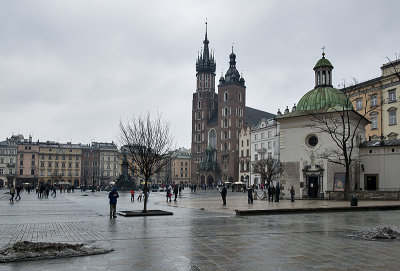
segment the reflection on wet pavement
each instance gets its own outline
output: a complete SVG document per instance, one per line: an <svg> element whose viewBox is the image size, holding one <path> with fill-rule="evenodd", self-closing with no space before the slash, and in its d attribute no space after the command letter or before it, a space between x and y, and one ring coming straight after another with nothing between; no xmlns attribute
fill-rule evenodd
<svg viewBox="0 0 400 271"><path fill-rule="evenodd" d="M108 255L103 255L44 261L1 264L0 270L40 270L45 268L49 270L347 270L400 270L399 241L382 242L376 241L355 240L346 237L349 233L381 226L400 226L400 211L300 214L265 216L239 217L234 215L234 209L243 208L278 208L276 203L257 201L251 207L247 203L246 193L228 193L228 206L223 209L221 200L217 191L200 191L196 196L185 190L178 202L166 203L165 193L151 193L149 201L149 209L161 209L174 212L174 216L146 217L125 217L119 216L115 219L108 219L109 207L106 192L87 193L86 197L81 196L81 192L58 194L56 198L38 199L35 194L23 194L21 201L11 204L1 197L0 206L0 244L4 245L22 240L54 242L89 242L107 248L111 247L116 250ZM130 202L130 194L121 192L116 210L141 210L144 203ZM296 205L320 204L324 206L337 203L328 202L296 201ZM279 206L292 206L289 201L280 201Z"/></svg>

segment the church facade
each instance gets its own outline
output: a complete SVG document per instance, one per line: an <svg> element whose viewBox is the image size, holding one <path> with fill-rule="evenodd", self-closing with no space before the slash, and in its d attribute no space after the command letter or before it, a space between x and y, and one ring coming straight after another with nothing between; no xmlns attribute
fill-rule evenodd
<svg viewBox="0 0 400 271"><path fill-rule="evenodd" d="M359 146L364 138L365 130L368 120L354 110L352 104L344 92L332 87L332 65L325 57L325 53L314 67L315 77L315 87L304 95L292 112L286 112L282 115L278 113L277 120L280 124L280 159L285 169L279 184L284 187L283 194L288 196L290 188L294 186L296 198L326 198L328 191L342 191L345 187L345 174L346 170L344 166L335 162L336 158L343 162L343 151L340 144L341 137L349 139L346 144L351 150L347 148L347 154L352 156L354 161L351 165L349 173L349 190L356 190L360 188L359 178L360 174L360 166L357 160L359 156ZM326 132L327 126L338 140L334 140L331 133ZM321 124L318 120L323 120L326 124ZM345 125L342 125L341 119Z"/></svg>
<svg viewBox="0 0 400 271"><path fill-rule="evenodd" d="M203 42L203 49L196 61L196 90L193 94L192 107L191 172L191 179L193 183L203 184L207 185L238 181L239 175L239 133L242 128L257 121L262 117L273 117L274 115L258 110L246 107L246 91L245 80L239 73L236 67L236 56L233 50L229 56L229 67L225 75L219 78L218 88L216 90L216 63L213 53L209 51L209 42L206 29L205 38Z"/></svg>

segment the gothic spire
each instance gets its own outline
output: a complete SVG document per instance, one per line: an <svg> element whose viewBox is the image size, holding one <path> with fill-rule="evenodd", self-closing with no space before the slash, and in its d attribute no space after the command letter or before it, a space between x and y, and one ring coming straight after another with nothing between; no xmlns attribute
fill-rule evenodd
<svg viewBox="0 0 400 271"><path fill-rule="evenodd" d="M196 63L196 71L197 73L201 72L208 73L215 73L216 68L216 64L212 53L210 53L209 48L208 32L207 26L207 22L205 23L206 25L205 38L203 42L204 48L200 51L200 55Z"/></svg>

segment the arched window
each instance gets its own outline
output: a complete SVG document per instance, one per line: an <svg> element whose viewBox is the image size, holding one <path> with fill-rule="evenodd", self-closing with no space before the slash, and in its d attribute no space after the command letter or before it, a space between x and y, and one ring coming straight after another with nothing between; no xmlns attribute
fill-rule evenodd
<svg viewBox="0 0 400 271"><path fill-rule="evenodd" d="M198 109L202 108L201 107L201 101L198 101Z"/></svg>
<svg viewBox="0 0 400 271"><path fill-rule="evenodd" d="M224 109L224 116L228 116L228 109L226 106Z"/></svg>
<svg viewBox="0 0 400 271"><path fill-rule="evenodd" d="M224 94L224 101L228 101L228 94L226 91Z"/></svg>
<svg viewBox="0 0 400 271"><path fill-rule="evenodd" d="M216 149L217 143L217 135L215 129L210 129L209 133L208 134L208 145L215 149Z"/></svg>
<svg viewBox="0 0 400 271"><path fill-rule="evenodd" d="M238 101L241 102L242 100L241 93L239 91L238 96Z"/></svg>

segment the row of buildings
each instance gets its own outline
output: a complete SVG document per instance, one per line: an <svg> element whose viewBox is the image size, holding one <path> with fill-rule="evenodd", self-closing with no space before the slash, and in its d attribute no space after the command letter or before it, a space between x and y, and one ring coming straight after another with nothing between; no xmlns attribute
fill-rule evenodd
<svg viewBox="0 0 400 271"><path fill-rule="evenodd" d="M86 145L85 144L61 143L51 141L41 142L33 142L30 136L27 140L21 135L14 135L0 143L0 187L8 186L11 184L21 183L35 186L39 183L74 185L75 187L84 186L98 186L103 187L117 181L122 172L121 162L122 162L120 149L113 142L109 143L94 142ZM153 183L185 183L189 181L190 163L190 155L189 150L182 148L175 151L171 154L174 158L164 171L154 176ZM140 185L140 177L134 176L137 185Z"/></svg>
<svg viewBox="0 0 400 271"><path fill-rule="evenodd" d="M252 173L252 166L257 160L269 157L277 158L285 165L285 173L275 181L285 186L283 190L288 190L293 184L297 195L308 197L324 197L328 191L334 190L344 183L345 168L327 159L321 159L321 153L329 151L336 152L338 147L330 136L324 135L317 129L312 129L313 124L309 117L313 115L329 115L334 110L344 110L349 112L349 129L358 128L355 136L353 157L355 157L351 174L351 189L400 189L400 182L397 177L400 173L393 163L399 155L400 143L397 139L400 132L400 126L397 122L399 102L398 96L400 81L400 60L391 61L381 66L381 75L371 80L340 89L332 87L333 66L323 54L314 67L315 86L311 91L307 92L291 110L287 106L283 113L279 109L276 115L246 106L246 90L245 80L236 68L236 54L232 51L229 56L229 67L225 75L220 76L217 89L215 85L216 61L208 48L209 42L206 29L203 49L196 62L196 89L193 94L192 107L192 135L191 142L192 165L191 180L200 184L220 184L224 182L242 182L248 185L260 184L260 176ZM337 130L343 132L343 126Z"/></svg>

